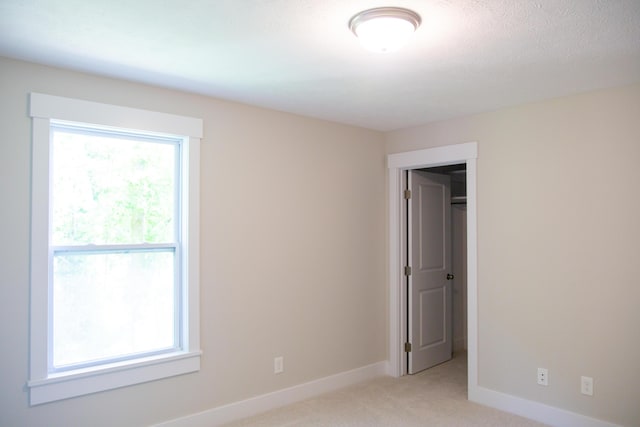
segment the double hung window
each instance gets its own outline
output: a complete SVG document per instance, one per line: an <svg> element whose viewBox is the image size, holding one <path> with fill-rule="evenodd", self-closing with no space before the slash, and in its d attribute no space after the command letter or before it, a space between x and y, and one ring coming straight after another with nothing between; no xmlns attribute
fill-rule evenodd
<svg viewBox="0 0 640 427"><path fill-rule="evenodd" d="M199 370L198 303L198 159L202 122L198 119L38 94L31 94L31 114L33 121L31 301L31 355L30 402L37 404Z"/></svg>

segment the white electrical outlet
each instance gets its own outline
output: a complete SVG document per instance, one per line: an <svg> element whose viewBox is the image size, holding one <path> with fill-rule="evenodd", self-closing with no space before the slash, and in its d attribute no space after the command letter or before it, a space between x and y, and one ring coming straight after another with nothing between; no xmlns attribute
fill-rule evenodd
<svg viewBox="0 0 640 427"><path fill-rule="evenodd" d="M592 396L593 396L593 378L584 376L582 376L581 379L581 393L585 395Z"/></svg>
<svg viewBox="0 0 640 427"><path fill-rule="evenodd" d="M537 384L545 386L548 386L548 370L545 368L538 368L537 373Z"/></svg>
<svg viewBox="0 0 640 427"><path fill-rule="evenodd" d="M274 374L279 374L283 372L284 372L284 363L283 356L279 356L274 358Z"/></svg>

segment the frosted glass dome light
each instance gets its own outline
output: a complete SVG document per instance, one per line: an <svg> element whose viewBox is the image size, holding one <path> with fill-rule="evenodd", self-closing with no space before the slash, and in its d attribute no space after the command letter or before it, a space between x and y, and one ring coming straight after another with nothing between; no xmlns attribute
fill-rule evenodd
<svg viewBox="0 0 640 427"><path fill-rule="evenodd" d="M381 53L389 53L397 50L406 44L421 23L421 17L416 13L407 9L391 7L382 7L363 11L351 18L349 22L349 26L352 32L357 36L364 47L371 51Z"/></svg>

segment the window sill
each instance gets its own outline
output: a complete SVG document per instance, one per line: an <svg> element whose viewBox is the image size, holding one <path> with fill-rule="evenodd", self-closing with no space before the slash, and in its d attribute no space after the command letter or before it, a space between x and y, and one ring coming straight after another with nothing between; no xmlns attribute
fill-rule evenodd
<svg viewBox="0 0 640 427"><path fill-rule="evenodd" d="M46 378L30 380L27 385L30 389L30 402L31 406L131 385L198 371L200 367L201 350L192 352L178 352L149 357L132 361L121 362L99 367L86 368L61 373L51 374Z"/></svg>

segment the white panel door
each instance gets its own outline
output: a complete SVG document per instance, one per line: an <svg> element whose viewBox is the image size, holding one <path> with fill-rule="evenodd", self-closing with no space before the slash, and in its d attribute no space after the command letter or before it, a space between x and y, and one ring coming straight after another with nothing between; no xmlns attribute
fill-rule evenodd
<svg viewBox="0 0 640 427"><path fill-rule="evenodd" d="M416 171L409 171L409 186L411 193L408 209L409 216L408 227L409 257L411 270L408 295L409 329L408 333L411 350L408 354L408 373L413 374L451 359L452 351L452 306L451 255L450 176Z"/></svg>

